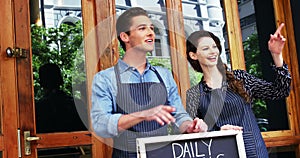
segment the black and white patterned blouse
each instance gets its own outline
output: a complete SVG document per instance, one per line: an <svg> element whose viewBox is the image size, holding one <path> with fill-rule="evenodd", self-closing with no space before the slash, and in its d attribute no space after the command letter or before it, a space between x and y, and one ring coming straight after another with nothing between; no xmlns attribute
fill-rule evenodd
<svg viewBox="0 0 300 158"><path fill-rule="evenodd" d="M204 120L208 125L210 131L219 130L221 126L228 124L235 125L243 127L243 135L247 158L252 157L259 157L264 158L268 157L268 153L262 137L253 112L251 108L251 103L247 103L241 96L230 89L226 87L224 87L217 89L212 89L207 86L205 82L201 81L199 84L191 88L187 91L186 104L188 113L193 117L198 117ZM274 82L269 82L258 78L250 74L243 70L233 70L235 78L243 81L245 90L249 95L251 99L256 98L274 100L284 98L289 95L290 89L291 77L286 64L284 63L283 67L278 68L274 68L276 76Z"/></svg>

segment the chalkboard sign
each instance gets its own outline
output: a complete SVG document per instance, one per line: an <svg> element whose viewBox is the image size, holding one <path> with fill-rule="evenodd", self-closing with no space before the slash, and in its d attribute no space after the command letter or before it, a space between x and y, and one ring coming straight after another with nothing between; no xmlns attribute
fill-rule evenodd
<svg viewBox="0 0 300 158"><path fill-rule="evenodd" d="M155 137L139 138L136 139L137 143L137 150L138 158L246 158L244 143L241 131L236 131L229 130L225 131L217 131L201 133L185 134L177 135L159 136Z"/></svg>

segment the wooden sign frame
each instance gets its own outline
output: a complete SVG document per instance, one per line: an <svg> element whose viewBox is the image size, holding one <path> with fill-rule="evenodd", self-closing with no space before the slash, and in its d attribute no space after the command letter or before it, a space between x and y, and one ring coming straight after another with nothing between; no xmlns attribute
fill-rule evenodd
<svg viewBox="0 0 300 158"><path fill-rule="evenodd" d="M136 139L137 147L137 158L153 158L151 157L147 157L147 152L146 145L158 144L162 143L165 146L172 143L179 141L189 141L213 138L211 140L216 138L229 137L227 136L233 137L231 136L235 137L237 148L238 157L241 158L246 158L246 155L244 143L242 133L242 131L227 130L225 131L217 131L200 133L184 134L176 135L158 136L154 137L138 138ZM198 157L194 155L190 157ZM173 158L175 157L173 152ZM225 156L221 156L219 157L223 157ZM171 154L170 157L172 156Z"/></svg>

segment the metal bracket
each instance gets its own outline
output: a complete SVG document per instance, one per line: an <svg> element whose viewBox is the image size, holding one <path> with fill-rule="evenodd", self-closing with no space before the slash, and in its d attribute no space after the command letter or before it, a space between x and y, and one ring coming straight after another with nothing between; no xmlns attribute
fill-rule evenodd
<svg viewBox="0 0 300 158"><path fill-rule="evenodd" d="M17 57L26 58L28 53L29 53L29 50L24 49L20 48L16 48L18 47L14 48L8 47L6 50L7 57Z"/></svg>

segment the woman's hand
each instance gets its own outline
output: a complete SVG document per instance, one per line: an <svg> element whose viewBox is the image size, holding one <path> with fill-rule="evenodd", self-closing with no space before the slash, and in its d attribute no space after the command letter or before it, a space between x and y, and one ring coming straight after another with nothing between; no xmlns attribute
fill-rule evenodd
<svg viewBox="0 0 300 158"><path fill-rule="evenodd" d="M284 23L280 23L282 24L277 28L276 32L272 35L271 33L270 38L268 42L268 47L271 53L274 54L279 54L281 53L285 43L286 39L282 36L281 31L284 26Z"/></svg>
<svg viewBox="0 0 300 158"><path fill-rule="evenodd" d="M232 125L226 124L228 125L224 125L220 128L221 132L223 130L231 130L242 131L243 127Z"/></svg>
<svg viewBox="0 0 300 158"><path fill-rule="evenodd" d="M277 29L275 33L270 35L270 38L268 42L268 47L271 53L274 63L276 67L282 67L283 65L283 61L282 52L286 39L282 36L281 31L284 26L284 23L282 23Z"/></svg>

